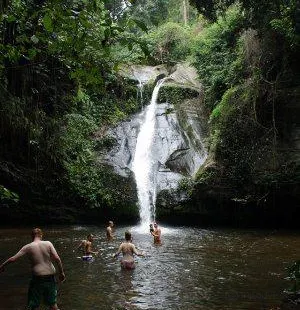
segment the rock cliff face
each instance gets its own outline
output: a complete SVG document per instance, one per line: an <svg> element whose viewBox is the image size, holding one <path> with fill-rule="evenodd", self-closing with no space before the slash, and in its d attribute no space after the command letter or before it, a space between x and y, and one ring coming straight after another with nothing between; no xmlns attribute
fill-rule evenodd
<svg viewBox="0 0 300 310"><path fill-rule="evenodd" d="M157 187L156 214L160 220L179 222L186 221L197 224L246 225L266 226L266 221L271 225L289 225L293 218L293 214L299 214L297 207L299 203L299 186L291 176L279 186L273 188L268 185L261 185L256 179L245 190L256 196L244 195L242 185L233 186L222 176L224 172L219 164L214 158L214 148L210 144L210 156L207 156L205 141L207 137L207 119L205 111L201 111L202 88L197 79L196 73L190 68L183 65L179 65L169 70L163 66L155 67L135 67L131 71L127 70L126 76L136 81L137 89L137 95L142 111L107 131L106 138L114 141L113 146L106 152L99 155L99 160L111 166L116 174L127 183L134 187L135 181L132 168L137 138L144 119L145 107L150 102L151 94L157 80L164 77L165 81L159 92L158 103L156 110L156 131L153 141L154 149L152 158L155 163ZM298 97L298 90L292 93L288 99L284 97L284 102L288 102L280 112L281 117L277 122L277 128L282 134L278 136L278 155L285 157L285 162L295 166L294 170L299 171L299 119ZM203 172L204 177L213 178L214 182L199 181L189 182ZM286 204L286 196L291 200L286 208L287 212L282 213L281 205ZM137 201L136 191L131 193L133 200ZM125 187L120 189L125 192ZM261 169L267 169L264 165ZM259 203L255 199L257 195Z"/></svg>
<svg viewBox="0 0 300 310"><path fill-rule="evenodd" d="M146 84L147 78L153 89L154 81L163 76L168 76L160 91L156 113L156 129L153 144L153 154L154 166L157 171L157 194L165 190L170 191L176 189L180 181L186 177L190 178L193 177L206 158L205 146L202 142L205 135L205 119L201 118L197 109L199 105L201 90L201 86L196 79L196 75L192 68L182 65L178 65L170 75L164 67L135 67L126 71L126 76L137 81L137 86L141 83ZM135 177L131 172L137 138L144 116L144 110L140 114L134 115L129 119L108 130L107 137L114 140L112 148L107 152L101 155L101 161L113 167L115 172L121 176L131 179ZM142 93L141 98L150 98Z"/></svg>

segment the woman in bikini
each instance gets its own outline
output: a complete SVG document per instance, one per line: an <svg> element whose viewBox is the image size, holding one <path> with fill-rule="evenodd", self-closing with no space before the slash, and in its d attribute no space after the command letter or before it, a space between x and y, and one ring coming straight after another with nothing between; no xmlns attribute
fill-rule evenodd
<svg viewBox="0 0 300 310"><path fill-rule="evenodd" d="M126 230L125 235L125 240L120 246L118 250L114 255L115 259L122 252L123 256L121 260L121 267L125 269L134 269L135 267L134 259L133 255L135 254L135 255L144 257L144 254L137 251L135 246L132 242L132 237L130 232Z"/></svg>

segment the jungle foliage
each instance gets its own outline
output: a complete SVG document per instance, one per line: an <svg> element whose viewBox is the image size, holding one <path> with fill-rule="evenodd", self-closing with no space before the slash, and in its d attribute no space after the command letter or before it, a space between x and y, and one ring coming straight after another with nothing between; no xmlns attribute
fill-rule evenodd
<svg viewBox="0 0 300 310"><path fill-rule="evenodd" d="M217 8L215 2L207 2L210 12L206 12L209 18L217 20L203 30L196 39L194 47L194 64L205 87L205 97L204 102L210 116L210 160L209 168L200 170L198 176L198 185L206 184L231 187L236 201L261 203L267 201L271 193L283 191L290 187L290 195L295 197L299 183L299 158L289 151L290 125L297 126L297 122L289 113L289 107L297 99L300 80L299 67L300 36L298 31L299 3L295 1L267 1L262 3L241 1L237 4L229 6L232 2L217 2L223 4ZM219 11L218 17L211 15ZM299 110L294 105L295 113Z"/></svg>
<svg viewBox="0 0 300 310"><path fill-rule="evenodd" d="M296 0L257 1L209 0L91 0L12 0L0 2L0 142L0 203L11 206L24 205L28 208L48 202L59 207L67 205L86 208L128 209L132 214L136 211L132 201L131 188L129 184L126 193L119 190L117 185L124 181L115 178L109 169L99 162L97 155L106 144L105 135L106 129L138 110L135 86L119 76L118 69L122 63L135 63L156 65L163 63L171 66L177 62L190 61L197 70L204 89L204 98L199 104L203 104L209 119L210 133L208 141L210 168L199 171L192 193L196 193L200 185L219 186L225 183L234 188L240 197L256 200L266 196L272 188L299 184L299 161L288 148L290 131L295 122L287 112L289 103L298 102L299 96L300 3Z"/></svg>
<svg viewBox="0 0 300 310"><path fill-rule="evenodd" d="M138 44L138 40L131 41L123 27L113 20L103 1L99 0L89 1L36 1L14 0L5 3L1 7L0 31L2 39L0 43L0 70L1 148L0 152L1 168L1 182L4 186L0 193L2 198L7 198L10 189L19 194L21 203L30 204L41 196L55 204L78 204L89 207L100 206L108 206L114 204L114 197L119 197L113 191L105 188L107 175L96 161L94 134L101 135L107 126L113 124L138 109L135 102L136 91L115 73L119 63L112 50L114 45Z"/></svg>

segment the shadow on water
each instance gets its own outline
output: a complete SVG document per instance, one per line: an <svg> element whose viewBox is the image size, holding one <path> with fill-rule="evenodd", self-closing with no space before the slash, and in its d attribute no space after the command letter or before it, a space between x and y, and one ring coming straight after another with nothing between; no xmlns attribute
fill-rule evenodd
<svg viewBox="0 0 300 310"><path fill-rule="evenodd" d="M59 253L63 261L67 278L66 282L59 285L58 301L61 310L104 309L198 309L206 310L223 309L276 309L284 297L283 290L289 285L284 279L286 275L285 267L299 258L300 234L292 232L224 229L215 230L186 227L162 227L163 244L159 247L153 244L152 236L148 232L140 233L133 227L116 227L116 240L109 242L105 240L105 228L93 226L70 226L45 229L45 239L52 241ZM7 267L0 277L0 291L1 309L10 310L22 310L26 301L27 286L30 275L27 259L22 259L14 264ZM133 234L133 243L146 254L145 258L136 257L136 269L132 271L121 270L118 259L112 258L123 238L124 232L129 229ZM22 229L0 229L0 259L3 260L14 253L25 243L30 241L30 230ZM85 262L80 259L80 252L73 252L79 242L90 232L95 235L94 248L100 251L93 262Z"/></svg>

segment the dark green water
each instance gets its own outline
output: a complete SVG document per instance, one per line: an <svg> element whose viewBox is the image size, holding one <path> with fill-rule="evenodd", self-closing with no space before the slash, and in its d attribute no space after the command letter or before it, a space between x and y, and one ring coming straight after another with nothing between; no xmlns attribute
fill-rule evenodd
<svg viewBox="0 0 300 310"><path fill-rule="evenodd" d="M56 228L45 228L45 238L54 244L63 261L67 278L66 282L59 285L58 303L61 310L132 309L195 309L207 310L222 309L271 309L280 305L284 297L283 290L288 287L285 268L295 260L300 258L300 233L273 231L205 230L194 228L162 228L163 246L153 246L151 235L133 232L133 241L136 246L146 252L146 258L136 258L137 264L135 271L122 271L118 261L111 257L121 243L126 227L116 227L117 240L109 243L105 239L105 227L67 226ZM30 275L29 265L26 257L8 266L4 273L0 274L0 310L23 310L26 303L27 286ZM0 257L2 261L16 252L24 244L30 241L30 229L0 229ZM73 253L74 248L89 232L94 233L97 238L94 242L95 249L100 249L100 253L93 262L84 262L79 259L80 252Z"/></svg>

